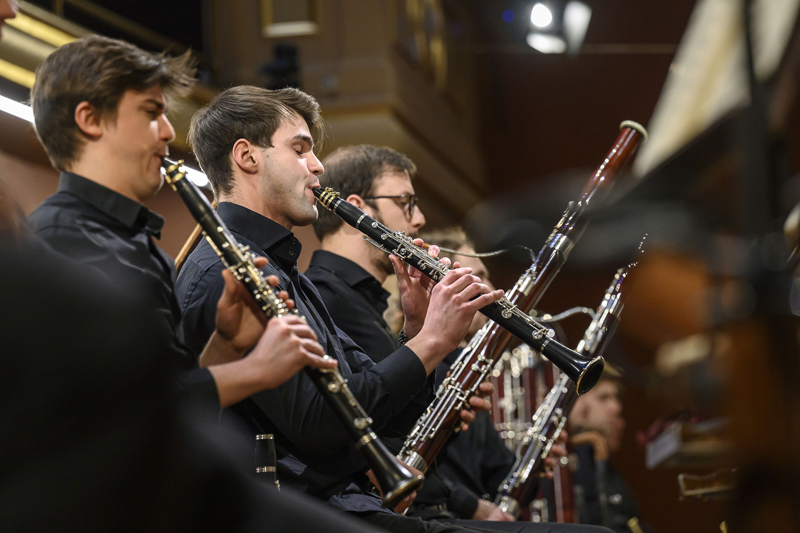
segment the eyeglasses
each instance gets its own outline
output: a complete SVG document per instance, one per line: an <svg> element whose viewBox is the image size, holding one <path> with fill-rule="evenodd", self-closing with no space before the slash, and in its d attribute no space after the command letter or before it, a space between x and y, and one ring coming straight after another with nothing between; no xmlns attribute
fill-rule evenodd
<svg viewBox="0 0 800 533"><path fill-rule="evenodd" d="M367 197L363 197L364 200L389 199L395 200L400 207L406 210L408 217L412 218L419 199L416 195L404 194L403 195L381 196Z"/></svg>

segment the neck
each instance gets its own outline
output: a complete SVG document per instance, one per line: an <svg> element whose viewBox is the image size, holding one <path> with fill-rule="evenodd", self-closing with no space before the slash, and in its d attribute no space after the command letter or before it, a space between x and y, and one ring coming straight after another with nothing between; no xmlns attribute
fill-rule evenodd
<svg viewBox="0 0 800 533"><path fill-rule="evenodd" d="M114 191L119 194L139 203L143 203L152 197L143 198L138 195L131 186L131 182L137 178L126 174L131 171L112 157L106 158L97 158L85 156L65 170L81 176Z"/></svg>
<svg viewBox="0 0 800 533"><path fill-rule="evenodd" d="M264 199L261 191L256 189L246 180L237 180L234 176L234 181L235 185L230 193L219 193L219 202L227 202L234 203L257 213L281 225L292 232L294 226L291 222L279 213L275 213Z"/></svg>
<svg viewBox="0 0 800 533"><path fill-rule="evenodd" d="M365 270L382 284L388 276L385 270L381 268L374 259L374 252L384 253L377 250L371 245L364 240L360 232L350 232L342 228L335 233L322 239L321 248L324 250L341 256L355 263Z"/></svg>

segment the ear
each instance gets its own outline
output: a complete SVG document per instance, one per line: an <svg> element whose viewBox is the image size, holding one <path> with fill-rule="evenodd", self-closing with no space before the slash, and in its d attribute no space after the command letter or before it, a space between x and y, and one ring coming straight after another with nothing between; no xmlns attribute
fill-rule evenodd
<svg viewBox="0 0 800 533"><path fill-rule="evenodd" d="M263 162L263 156L260 149L245 139L240 139L235 142L231 153L235 166L242 170L245 174L256 174Z"/></svg>
<svg viewBox="0 0 800 533"><path fill-rule="evenodd" d="M360 196L355 194L350 194L345 200L355 206L363 210L368 207L364 199Z"/></svg>
<svg viewBox="0 0 800 533"><path fill-rule="evenodd" d="M74 113L74 121L81 132L90 137L99 138L103 132L100 115L94 106L86 101L81 101L76 107Z"/></svg>

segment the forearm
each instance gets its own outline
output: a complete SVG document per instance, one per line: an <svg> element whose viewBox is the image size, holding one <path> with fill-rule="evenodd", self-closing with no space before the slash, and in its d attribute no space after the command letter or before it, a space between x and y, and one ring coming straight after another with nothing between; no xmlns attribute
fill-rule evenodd
<svg viewBox="0 0 800 533"><path fill-rule="evenodd" d="M248 360L245 358L223 364L218 364L207 367L213 377L216 385L221 408L228 407L241 401L263 390L275 387L279 383L271 383L268 377L264 375L251 365Z"/></svg>
<svg viewBox="0 0 800 533"><path fill-rule="evenodd" d="M436 335L431 335L426 332L423 332L406 342L406 346L412 350L417 356L425 369L426 375L431 375L438 365L451 350L447 349Z"/></svg>
<svg viewBox="0 0 800 533"><path fill-rule="evenodd" d="M243 357L244 353L239 353L231 344L223 339L215 329L210 338L203 351L199 357L198 361L200 368L210 367L214 365L220 365L239 360Z"/></svg>

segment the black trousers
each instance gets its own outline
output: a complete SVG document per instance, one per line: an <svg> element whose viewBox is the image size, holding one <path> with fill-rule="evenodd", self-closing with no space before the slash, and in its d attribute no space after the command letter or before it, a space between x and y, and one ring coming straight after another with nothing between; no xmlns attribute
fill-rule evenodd
<svg viewBox="0 0 800 533"><path fill-rule="evenodd" d="M392 533L464 533L502 531L525 533L612 533L607 529L602 527L571 524L516 522L503 522L460 520L449 522L425 521L421 519L394 514L378 512L370 513L350 513L373 525L381 528Z"/></svg>

